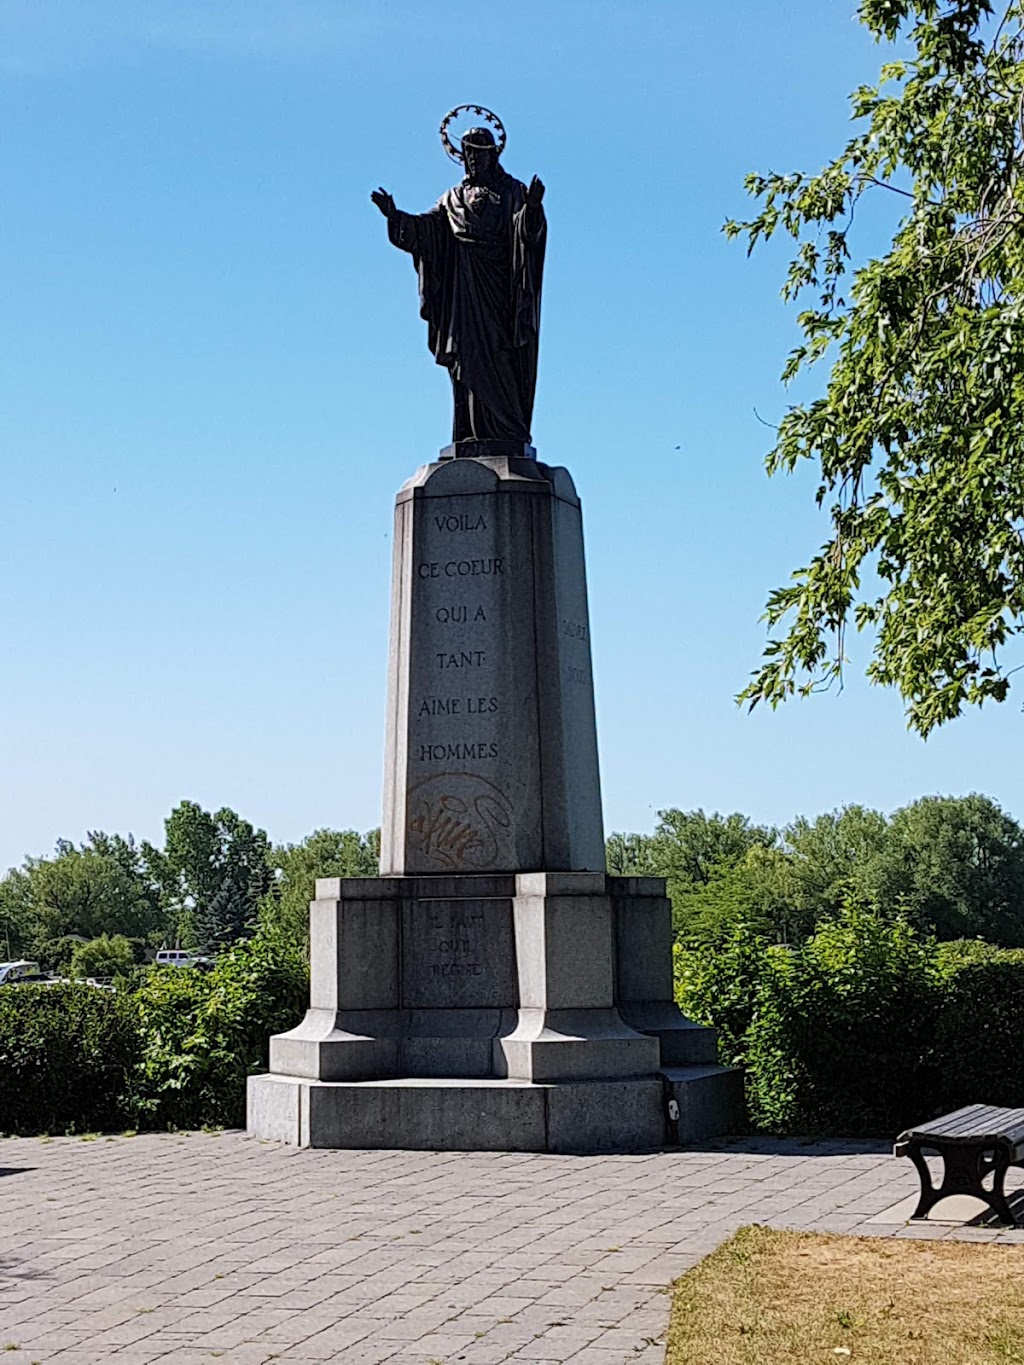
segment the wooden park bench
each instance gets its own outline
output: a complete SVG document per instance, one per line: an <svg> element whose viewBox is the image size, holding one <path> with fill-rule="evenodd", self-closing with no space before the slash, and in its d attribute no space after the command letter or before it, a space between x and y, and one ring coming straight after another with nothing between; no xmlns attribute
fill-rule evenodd
<svg viewBox="0 0 1024 1365"><path fill-rule="evenodd" d="M984 1201L1003 1222L1016 1226L1017 1222L1006 1199L1004 1185L1007 1169L1024 1164L1024 1109L1012 1109L981 1105L972 1105L902 1132L893 1147L895 1156L909 1156L920 1174L921 1194L912 1218L923 1218L939 1200L954 1194L967 1194ZM943 1177L940 1188L934 1188L924 1154L925 1150L934 1150L943 1158ZM993 1177L992 1189L986 1189L982 1182L991 1173Z"/></svg>

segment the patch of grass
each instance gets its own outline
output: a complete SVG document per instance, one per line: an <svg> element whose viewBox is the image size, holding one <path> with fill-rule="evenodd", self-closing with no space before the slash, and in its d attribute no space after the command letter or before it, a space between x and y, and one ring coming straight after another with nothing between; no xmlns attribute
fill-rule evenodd
<svg viewBox="0 0 1024 1365"><path fill-rule="evenodd" d="M675 1283L665 1365L791 1365L794 1361L859 1360L882 1365L1024 1365L1024 1247L783 1232L757 1226L745 1228Z"/></svg>

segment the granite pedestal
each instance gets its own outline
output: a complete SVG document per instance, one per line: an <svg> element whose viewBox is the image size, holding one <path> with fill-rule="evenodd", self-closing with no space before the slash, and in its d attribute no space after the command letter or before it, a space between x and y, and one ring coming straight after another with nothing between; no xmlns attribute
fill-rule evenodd
<svg viewBox="0 0 1024 1365"><path fill-rule="evenodd" d="M568 473L524 457L448 458L422 469L399 492L396 515L381 877L320 880L311 910L311 1003L303 1023L270 1043L270 1074L249 1081L249 1131L299 1145L338 1147L459 1148L557 1151L644 1148L726 1130L738 1115L738 1077L716 1064L714 1034L685 1020L672 1000L671 914L662 881L606 876L580 505Z"/></svg>

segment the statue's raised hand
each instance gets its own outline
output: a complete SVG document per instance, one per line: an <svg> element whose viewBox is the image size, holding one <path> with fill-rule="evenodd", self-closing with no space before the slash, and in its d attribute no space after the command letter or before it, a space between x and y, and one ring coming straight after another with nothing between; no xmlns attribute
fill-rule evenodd
<svg viewBox="0 0 1024 1365"><path fill-rule="evenodd" d="M534 175L532 178L527 190L526 199L527 204L532 207L539 207L544 197L545 190L545 186L538 176Z"/></svg>
<svg viewBox="0 0 1024 1365"><path fill-rule="evenodd" d="M371 193L371 200L385 217L391 217L396 211L395 203L389 192L380 187Z"/></svg>

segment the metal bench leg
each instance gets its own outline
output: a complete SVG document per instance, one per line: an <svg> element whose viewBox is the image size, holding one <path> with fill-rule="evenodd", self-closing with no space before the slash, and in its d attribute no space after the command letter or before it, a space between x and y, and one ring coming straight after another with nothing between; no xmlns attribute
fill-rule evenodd
<svg viewBox="0 0 1024 1365"><path fill-rule="evenodd" d="M930 1171L920 1146L914 1144L909 1147L908 1154L918 1171L920 1177L921 1189L919 1200L911 1218L924 1218L942 1196L941 1191L936 1191L932 1183Z"/></svg>
<svg viewBox="0 0 1024 1365"><path fill-rule="evenodd" d="M913 1145L908 1152L919 1173L921 1181L920 1197L912 1218L924 1218L941 1199L954 1194L970 1195L983 1201L1000 1220L1011 1226L1018 1226L1005 1195L1005 1177L1010 1164L1007 1153L1000 1148L985 1149L936 1143L927 1145L939 1153L943 1161L943 1178L939 1188L935 1189L921 1146ZM995 1174L992 1192L984 1188L982 1180L990 1171Z"/></svg>
<svg viewBox="0 0 1024 1365"><path fill-rule="evenodd" d="M1011 1226L1017 1226L1017 1221L1007 1201L1005 1194L1005 1177L1010 1165L1006 1151L998 1150L993 1153L991 1166L994 1171L994 1182L991 1195L982 1190L982 1196L996 1215L1005 1223Z"/></svg>

